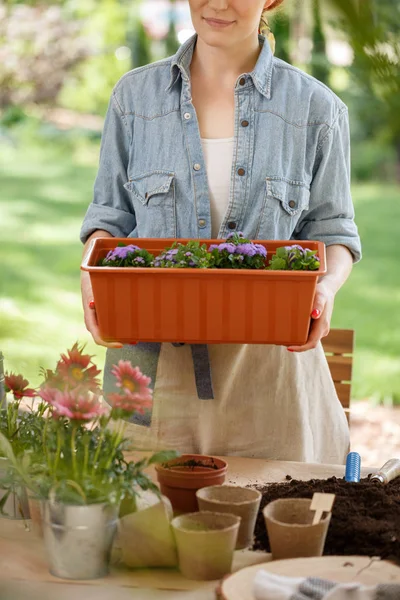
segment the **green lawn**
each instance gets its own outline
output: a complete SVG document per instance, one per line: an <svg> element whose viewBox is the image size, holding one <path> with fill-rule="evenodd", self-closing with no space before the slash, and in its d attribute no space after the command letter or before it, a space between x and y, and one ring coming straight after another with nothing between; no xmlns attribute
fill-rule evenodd
<svg viewBox="0 0 400 600"><path fill-rule="evenodd" d="M39 144L21 143L13 145L0 139L0 221L1 231L0 262L0 349L4 352L7 369L25 373L34 385L39 383L39 366L52 367L60 353L78 339L84 342L101 366L105 351L93 344L83 324L79 285L79 270L81 246L78 240L80 225L91 196L97 161L98 145L91 143L56 143L49 140ZM356 398L375 397L400 399L400 271L397 244L400 216L399 187L380 184L354 186L357 219L363 242L364 260L356 266L348 283L338 294L332 326L355 328L357 337L355 370L353 391Z"/></svg>

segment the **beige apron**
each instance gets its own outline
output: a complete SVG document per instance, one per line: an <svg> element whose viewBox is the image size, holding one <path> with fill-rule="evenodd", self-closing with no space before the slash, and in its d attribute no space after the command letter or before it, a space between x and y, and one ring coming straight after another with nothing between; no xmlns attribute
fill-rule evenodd
<svg viewBox="0 0 400 600"><path fill-rule="evenodd" d="M162 344L155 387L152 420L150 428L128 423L126 433L135 449L176 449L182 452L228 455L295 461L337 464L344 463L349 449L349 432L346 417L337 396L321 344L316 349L302 353L289 353L284 346L252 345L210 345L209 350L215 399L211 400L199 400L196 390L193 363L190 346L175 347L170 344Z"/></svg>

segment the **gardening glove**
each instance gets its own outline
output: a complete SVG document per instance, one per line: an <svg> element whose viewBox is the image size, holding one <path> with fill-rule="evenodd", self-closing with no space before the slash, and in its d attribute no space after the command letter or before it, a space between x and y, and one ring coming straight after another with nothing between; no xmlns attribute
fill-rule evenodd
<svg viewBox="0 0 400 600"><path fill-rule="evenodd" d="M392 584L380 584L376 586L364 586L358 583L349 583L339 584L326 580L315 578L294 578L281 576L261 570L256 573L253 591L256 600L399 600L400 596L400 585Z"/></svg>

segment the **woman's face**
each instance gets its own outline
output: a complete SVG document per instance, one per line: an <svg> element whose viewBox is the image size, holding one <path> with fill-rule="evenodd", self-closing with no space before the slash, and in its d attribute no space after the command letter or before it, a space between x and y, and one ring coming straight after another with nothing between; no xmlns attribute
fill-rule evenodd
<svg viewBox="0 0 400 600"><path fill-rule="evenodd" d="M253 34L258 30L260 19L263 9L271 4L273 4L274 0L189 0L192 20L194 28L201 39L206 43L212 46L221 47L236 45Z"/></svg>

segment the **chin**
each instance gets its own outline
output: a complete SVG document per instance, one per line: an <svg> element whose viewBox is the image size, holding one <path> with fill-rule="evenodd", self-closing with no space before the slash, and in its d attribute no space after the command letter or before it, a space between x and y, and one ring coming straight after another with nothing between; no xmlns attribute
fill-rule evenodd
<svg viewBox="0 0 400 600"><path fill-rule="evenodd" d="M231 46L234 41L234 36L232 36L232 31L214 31L210 30L207 24L201 23L197 30L198 37L204 42L208 45L215 47L226 47Z"/></svg>

